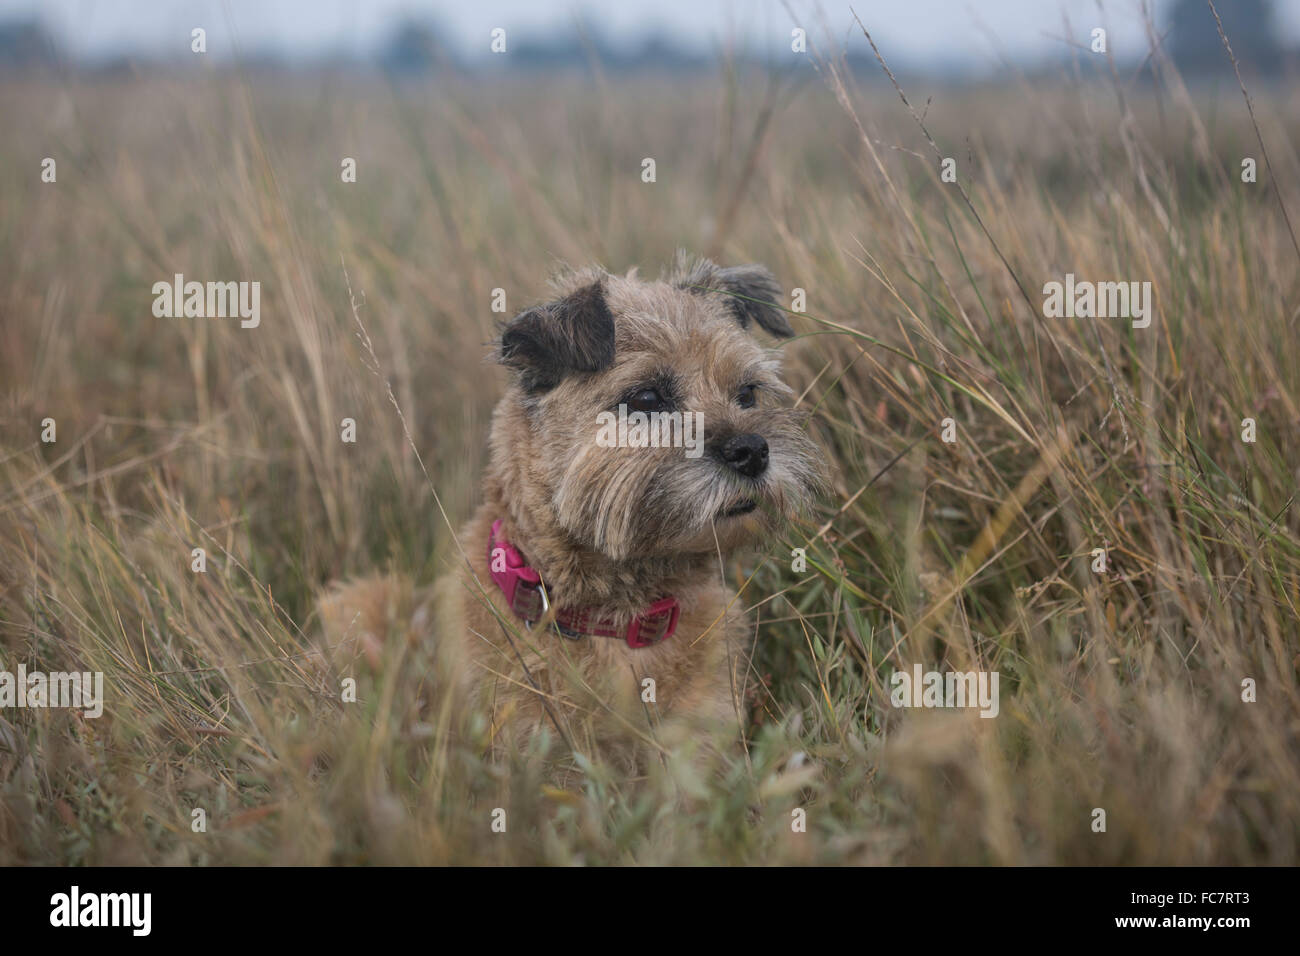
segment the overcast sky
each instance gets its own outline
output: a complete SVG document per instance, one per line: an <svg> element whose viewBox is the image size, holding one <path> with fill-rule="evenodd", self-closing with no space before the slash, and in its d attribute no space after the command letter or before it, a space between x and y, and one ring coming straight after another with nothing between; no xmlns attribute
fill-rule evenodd
<svg viewBox="0 0 1300 956"><path fill-rule="evenodd" d="M188 51L190 28L205 26L211 55L228 55L233 34L243 52L269 50L297 57L340 51L366 57L406 14L435 20L466 57L486 51L491 29L504 26L510 39L543 38L572 28L577 18L605 32L613 41L634 44L652 32L664 34L683 45L706 49L729 39L748 39L751 49L765 42L787 44L793 21L781 0L606 0L597 4L557 0L277 0L0 0L0 18L38 16L76 54L94 57L134 52L155 55ZM979 24L995 34L1000 47L1018 63L1053 55L1062 48L1063 12L1071 17L1077 42L1102 23L1096 0L825 0L821 3L788 0L812 38L820 37L818 9L841 42L850 35L852 5L889 58L920 65L977 67L994 62L993 45ZM1120 58L1145 51L1138 0L1103 0L1111 48ZM1279 33L1291 44L1300 44L1300 0L1276 0ZM1153 0L1159 24L1170 0ZM850 42L864 43L859 33Z"/></svg>

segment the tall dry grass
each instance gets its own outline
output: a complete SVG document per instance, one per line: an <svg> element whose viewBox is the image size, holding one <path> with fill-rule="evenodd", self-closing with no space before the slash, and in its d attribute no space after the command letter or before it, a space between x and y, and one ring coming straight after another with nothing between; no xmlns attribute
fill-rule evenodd
<svg viewBox="0 0 1300 956"><path fill-rule="evenodd" d="M818 76L778 83L724 70L714 82L562 78L488 84L449 74L401 86L332 78L288 84L218 72L10 82L0 88L0 115L12 132L0 163L0 378L4 383L0 494L0 658L5 668L103 670L108 698L102 720L59 709L0 711L0 860L9 863L701 863L1296 863L1300 844L1300 697L1297 680L1300 520L1296 516L1299 262L1261 160L1259 184L1240 183L1239 160L1259 153L1237 89L1137 88L1126 80L907 91L942 154L955 157L966 204L897 95L822 59ZM402 646L399 667L322 670L314 661L313 596L328 580L389 568L424 587L456 558L450 535L384 386L387 379L452 524L469 514L501 373L486 362L492 288L505 288L511 312L537 301L559 261L655 272L679 246L767 265L808 298L786 366L836 471L834 492L814 518L725 567L759 621L755 677L764 688L743 747L706 765L676 752L639 780L550 740L501 762L484 757L490 726L464 745L448 743L448 715L426 698L430 649ZM1001 715L893 710L888 674L911 665L1001 673ZM1044 319L1041 286L1068 273L1099 280L1151 280L1159 314L1145 331L1122 320ZM263 322L153 318L151 285L179 271L188 278L261 281ZM1298 211L1297 92L1256 91L1256 110L1284 201ZM381 368L377 375L357 337L342 268L345 264ZM340 703L339 680L357 677L359 703ZM39 182L42 157L58 158L58 183ZM494 807L508 807L508 834L490 832ZM340 183L340 160L357 159L358 182ZM339 441L341 418L357 421L357 444ZM657 159L658 183L640 182L644 156ZM790 832L793 808L807 809L808 833ZM39 442L44 417L57 419L57 443ZM190 572L193 547L208 552L207 574ZM807 547L808 571L791 571L793 547ZM1244 417L1258 421L1258 442L1240 440ZM1107 549L1107 572L1091 571L1093 548ZM206 810L207 833L192 832L193 809ZM949 416L958 441L939 440Z"/></svg>

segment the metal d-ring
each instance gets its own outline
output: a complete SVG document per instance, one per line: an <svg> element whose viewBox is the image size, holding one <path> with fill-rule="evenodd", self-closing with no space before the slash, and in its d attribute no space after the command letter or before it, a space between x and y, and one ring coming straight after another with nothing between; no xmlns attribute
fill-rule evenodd
<svg viewBox="0 0 1300 956"><path fill-rule="evenodd" d="M545 585L539 581L537 589L542 601L542 609L543 613L542 617L545 617L549 611L550 606L546 591ZM533 622L527 619L524 619L525 628L531 631Z"/></svg>

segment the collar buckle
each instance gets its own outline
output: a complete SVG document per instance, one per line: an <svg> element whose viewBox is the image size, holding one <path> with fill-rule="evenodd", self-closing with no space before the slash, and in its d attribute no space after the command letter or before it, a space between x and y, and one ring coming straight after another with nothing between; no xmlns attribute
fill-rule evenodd
<svg viewBox="0 0 1300 956"><path fill-rule="evenodd" d="M523 555L514 546L500 538L501 519L496 519L492 525L489 537L487 553L490 576L503 595L507 604L529 629L550 612L551 606L539 573L525 562ZM661 598L635 616L624 632L614 630L611 622L589 620L591 614L586 609L569 609L559 611L554 625L557 632L565 638L576 640L584 636L624 637L628 646L635 649L652 646L668 639L675 631L680 613L680 607L675 597Z"/></svg>

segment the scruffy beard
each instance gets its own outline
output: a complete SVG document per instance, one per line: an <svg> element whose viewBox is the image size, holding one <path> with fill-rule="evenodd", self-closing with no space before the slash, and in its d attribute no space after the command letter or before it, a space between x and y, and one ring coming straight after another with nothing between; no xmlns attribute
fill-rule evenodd
<svg viewBox="0 0 1300 956"><path fill-rule="evenodd" d="M821 482L817 449L801 428L791 425L768 433L770 453L768 470L757 480L745 478L706 455L698 459L684 459L680 449L616 449L588 446L576 454L564 470L552 500L559 523L571 535L612 560L729 550L777 529L784 521L808 508Z"/></svg>

